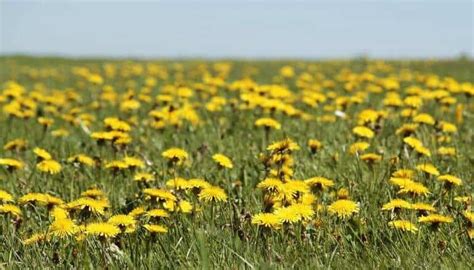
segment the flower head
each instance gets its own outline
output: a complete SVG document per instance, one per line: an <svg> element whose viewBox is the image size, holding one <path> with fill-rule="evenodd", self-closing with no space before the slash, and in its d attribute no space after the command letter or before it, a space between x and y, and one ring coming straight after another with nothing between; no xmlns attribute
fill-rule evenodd
<svg viewBox="0 0 474 270"><path fill-rule="evenodd" d="M233 168L233 164L231 160L226 156L222 154L214 154L212 158L218 165L224 168L229 168L229 169Z"/></svg>
<svg viewBox="0 0 474 270"><path fill-rule="evenodd" d="M227 200L227 196L225 192L222 188L215 186L210 186L212 187L207 187L201 190L201 191L198 196L199 200L207 202L216 201L225 201Z"/></svg>
<svg viewBox="0 0 474 270"><path fill-rule="evenodd" d="M328 209L329 213L336 215L339 217L343 218L347 218L351 216L355 213L359 213L359 207L356 202L350 200L342 199L343 200L338 200L329 205Z"/></svg>

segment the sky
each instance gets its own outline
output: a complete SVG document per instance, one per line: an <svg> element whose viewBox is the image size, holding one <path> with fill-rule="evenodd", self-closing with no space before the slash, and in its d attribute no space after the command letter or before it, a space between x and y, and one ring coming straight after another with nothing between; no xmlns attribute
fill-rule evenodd
<svg viewBox="0 0 474 270"><path fill-rule="evenodd" d="M192 58L342 58L364 56L379 58L444 58L457 57L462 53L474 56L474 5L472 0L462 1L390 1L386 0L372 1L227 1L114 1L20 1L0 0L0 54L17 54L82 57Z"/></svg>

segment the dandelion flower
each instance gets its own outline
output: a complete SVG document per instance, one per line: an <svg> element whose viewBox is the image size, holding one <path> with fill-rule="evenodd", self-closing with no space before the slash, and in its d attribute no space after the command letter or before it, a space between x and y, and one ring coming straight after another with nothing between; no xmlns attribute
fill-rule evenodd
<svg viewBox="0 0 474 270"><path fill-rule="evenodd" d="M225 192L222 188L216 186L213 186L202 189L198 196L199 200L207 202L216 201L225 201L227 200L227 196Z"/></svg>
<svg viewBox="0 0 474 270"><path fill-rule="evenodd" d="M412 204L402 199L394 199L389 202L385 204L382 206L382 210L387 210L404 209L410 209L412 208Z"/></svg>
<svg viewBox="0 0 474 270"><path fill-rule="evenodd" d="M146 224L142 226L149 232L153 234L162 233L167 233L168 231L168 230L165 226L152 224Z"/></svg>
<svg viewBox="0 0 474 270"><path fill-rule="evenodd" d="M133 176L134 181L141 182L150 182L154 180L154 178L153 174L144 172L138 172Z"/></svg>
<svg viewBox="0 0 474 270"><path fill-rule="evenodd" d="M6 143L3 148L6 151L10 151L15 150L17 151L26 149L27 143L27 141L22 139L15 139Z"/></svg>
<svg viewBox="0 0 474 270"><path fill-rule="evenodd" d="M0 158L0 165L7 167L7 169L11 170L15 169L21 169L25 166L24 163L18 160L9 158Z"/></svg>
<svg viewBox="0 0 474 270"><path fill-rule="evenodd" d="M0 213L9 214L13 215L17 217L20 217L22 214L21 210L18 206L11 204L3 204L1 205L0 206Z"/></svg>
<svg viewBox="0 0 474 270"><path fill-rule="evenodd" d="M407 220L395 220L388 223L388 224L390 227L404 231L416 233L414 232L418 231L418 229L414 224Z"/></svg>
<svg viewBox="0 0 474 270"><path fill-rule="evenodd" d="M424 113L420 114L419 114L414 117L413 118L413 122L418 123L423 123L429 125L433 125L435 124L435 120L431 115Z"/></svg>
<svg viewBox="0 0 474 270"><path fill-rule="evenodd" d="M176 201L177 199L175 195L174 195L170 192L166 190L162 189L150 188L146 188L148 189L144 189L143 192L144 194L149 196L150 198L158 201L162 201L169 200Z"/></svg>
<svg viewBox="0 0 474 270"><path fill-rule="evenodd" d="M281 124L277 121L271 118L260 118L255 121L255 126L259 127L262 126L267 128L271 128L279 130L280 128L281 130Z"/></svg>
<svg viewBox="0 0 474 270"><path fill-rule="evenodd" d="M301 148L296 143L291 140L292 139L287 138L287 139L281 141L275 142L267 147L267 150L271 151L276 152L293 151L298 150Z"/></svg>
<svg viewBox="0 0 474 270"><path fill-rule="evenodd" d="M166 210L162 209L154 209L147 211L145 215L149 217L156 218L165 218L169 217L169 213Z"/></svg>
<svg viewBox="0 0 474 270"><path fill-rule="evenodd" d="M62 167L60 163L54 160L50 159L48 160L44 160L37 164L36 166L39 171L51 174L56 174L60 172Z"/></svg>
<svg viewBox="0 0 474 270"><path fill-rule="evenodd" d="M349 153L354 154L359 153L364 151L370 147L370 144L366 142L357 142L353 144L349 147Z"/></svg>
<svg viewBox="0 0 474 270"><path fill-rule="evenodd" d="M214 154L212 158L218 165L224 168L229 168L229 169L233 168L233 164L231 160L226 156L222 154Z"/></svg>
<svg viewBox="0 0 474 270"><path fill-rule="evenodd" d="M269 191L270 192L275 192L279 191L283 189L283 183L281 180L274 178L267 178L257 184L257 188Z"/></svg>
<svg viewBox="0 0 474 270"><path fill-rule="evenodd" d="M5 191L0 189L0 202L13 202L14 200L13 196L9 193Z"/></svg>
<svg viewBox="0 0 474 270"><path fill-rule="evenodd" d="M85 234L87 235L104 237L105 238L112 238L116 236L120 233L120 230L118 226L109 223L101 222L97 222L99 223L94 223L88 224L85 228Z"/></svg>
<svg viewBox="0 0 474 270"><path fill-rule="evenodd" d="M420 171L422 171L428 174L436 176L440 175L440 174L438 170L434 165L427 163L423 164L420 164L416 166L416 169Z"/></svg>
<svg viewBox="0 0 474 270"><path fill-rule="evenodd" d="M326 178L324 177L312 177L314 178L310 178L304 181L306 184L312 187L315 187L319 189L326 189L330 187L334 186L334 181Z"/></svg>
<svg viewBox="0 0 474 270"><path fill-rule="evenodd" d="M79 154L72 156L67 159L67 162L72 163L77 163L85 165L91 167L95 165L95 160L90 157L84 154Z"/></svg>
<svg viewBox="0 0 474 270"><path fill-rule="evenodd" d="M310 139L309 141L308 139L308 146L310 149L312 153L316 153L318 151L322 148L322 143L318 140L314 139Z"/></svg>
<svg viewBox="0 0 474 270"><path fill-rule="evenodd" d="M49 230L52 234L53 235L57 237L62 238L70 236L76 233L78 228L77 227L77 226L72 220L68 219L64 218L66 219L58 219L53 222L50 226L50 230Z"/></svg>
<svg viewBox="0 0 474 270"><path fill-rule="evenodd" d="M374 132L370 129L364 126L357 126L352 129L352 132L356 135L360 137L369 139L374 137Z"/></svg>
<svg viewBox="0 0 474 270"><path fill-rule="evenodd" d="M136 221L134 217L129 215L125 215L121 214L122 215L115 215L109 218L108 223L118 226L121 230L127 232L125 233L130 233L135 231L135 229Z"/></svg>
<svg viewBox="0 0 474 270"><path fill-rule="evenodd" d="M428 212L435 212L436 210L437 209L430 204L418 202L419 203L413 203L412 205L412 209L419 211Z"/></svg>
<svg viewBox="0 0 474 270"><path fill-rule="evenodd" d="M280 217L277 215L273 213L261 213L254 215L252 218L252 224L254 224L265 227L269 228L276 229L280 228L282 223Z"/></svg>
<svg viewBox="0 0 474 270"><path fill-rule="evenodd" d="M188 153L184 150L179 148L170 148L162 153L162 155L163 157L168 159L173 162L180 164L185 161L188 157Z"/></svg>
<svg viewBox="0 0 474 270"><path fill-rule="evenodd" d="M417 222L424 223L436 224L445 223L451 223L453 222L453 218L451 217L438 214L428 214L430 215L420 217Z"/></svg>
<svg viewBox="0 0 474 270"><path fill-rule="evenodd" d="M339 217L343 218L347 218L354 214L359 212L359 207L357 203L353 201L344 199L342 200L338 200L329 205L328 209L329 213L336 215Z"/></svg>
<svg viewBox="0 0 474 270"><path fill-rule="evenodd" d="M401 190L397 193L401 194L408 193L415 195L425 195L430 194L430 193L429 189L422 184L417 182L412 182L414 181L405 183Z"/></svg>
<svg viewBox="0 0 474 270"><path fill-rule="evenodd" d="M34 154L39 158L42 160L48 160L52 159L52 158L51 154L47 151L41 148L37 147L36 146L33 150Z"/></svg>
<svg viewBox="0 0 474 270"><path fill-rule="evenodd" d="M447 183L451 185L455 185L458 186L462 185L462 180L459 178L455 176L447 174L443 175L441 175L437 177L437 180L443 182Z"/></svg>

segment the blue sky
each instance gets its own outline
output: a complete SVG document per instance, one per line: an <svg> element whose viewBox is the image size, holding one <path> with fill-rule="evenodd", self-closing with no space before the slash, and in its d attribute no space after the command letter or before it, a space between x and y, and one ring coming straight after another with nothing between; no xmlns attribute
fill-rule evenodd
<svg viewBox="0 0 474 270"><path fill-rule="evenodd" d="M462 52L474 55L473 34L473 1L384 1L260 1L256 2L242 1L195 2L173 1L122 2L104 1L39 1L33 2L0 0L0 54L17 53L39 55L137 57L198 57L221 58L339 58L365 55L382 58L397 58L456 57Z"/></svg>

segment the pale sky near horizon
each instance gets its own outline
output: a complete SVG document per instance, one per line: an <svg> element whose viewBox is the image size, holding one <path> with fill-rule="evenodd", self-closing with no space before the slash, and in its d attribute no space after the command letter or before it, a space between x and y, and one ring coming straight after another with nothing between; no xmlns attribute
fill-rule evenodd
<svg viewBox="0 0 474 270"><path fill-rule="evenodd" d="M463 53L474 56L473 1L360 1L237 1L132 1L20 1L0 0L0 54L15 54L102 57L145 57L261 58L335 58L354 57L363 55L381 58L399 58L455 57Z"/></svg>

